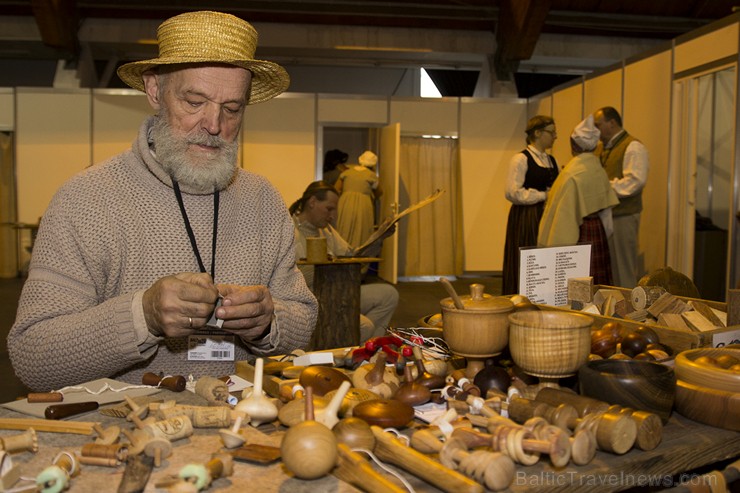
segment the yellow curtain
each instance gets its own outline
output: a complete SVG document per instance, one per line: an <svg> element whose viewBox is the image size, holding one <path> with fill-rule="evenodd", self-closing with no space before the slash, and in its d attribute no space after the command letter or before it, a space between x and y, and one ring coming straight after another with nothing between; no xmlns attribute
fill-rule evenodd
<svg viewBox="0 0 740 493"><path fill-rule="evenodd" d="M17 231L14 226L16 219L16 204L12 144L12 135L5 132L0 132L0 277L7 278L16 277L19 271L17 252Z"/></svg>
<svg viewBox="0 0 740 493"><path fill-rule="evenodd" d="M400 200L402 209L425 198L438 189L443 189L447 192L431 204L409 215L399 223L399 275L405 277L453 275L462 275L463 257L460 196L458 187L459 179L459 150L456 139L442 138L402 137L400 153Z"/></svg>

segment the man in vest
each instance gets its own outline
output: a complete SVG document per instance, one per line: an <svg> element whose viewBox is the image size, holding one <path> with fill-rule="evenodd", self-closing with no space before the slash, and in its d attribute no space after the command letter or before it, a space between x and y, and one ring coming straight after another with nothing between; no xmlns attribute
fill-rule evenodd
<svg viewBox="0 0 740 493"><path fill-rule="evenodd" d="M619 199L619 204L612 209L614 232L609 243L614 281L615 285L630 288L637 284L637 274L638 238L640 215L642 208L642 191L646 183L649 166L648 153L646 148L641 142L630 135L623 129L621 116L614 107L603 107L594 113L594 122L601 134L601 142L595 152L599 158Z"/></svg>

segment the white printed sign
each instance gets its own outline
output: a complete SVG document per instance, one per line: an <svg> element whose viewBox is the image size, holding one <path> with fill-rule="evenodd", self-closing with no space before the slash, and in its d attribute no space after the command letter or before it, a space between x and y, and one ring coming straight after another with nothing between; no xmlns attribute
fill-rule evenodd
<svg viewBox="0 0 740 493"><path fill-rule="evenodd" d="M558 247L530 248L520 248L519 293L527 297L532 303L556 306L563 306L567 304L567 282L569 278L578 277L588 277L590 273L591 244Z"/></svg>

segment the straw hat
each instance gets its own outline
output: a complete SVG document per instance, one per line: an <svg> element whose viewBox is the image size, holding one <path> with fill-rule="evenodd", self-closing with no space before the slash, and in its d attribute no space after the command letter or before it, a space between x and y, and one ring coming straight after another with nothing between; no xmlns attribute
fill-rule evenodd
<svg viewBox="0 0 740 493"><path fill-rule="evenodd" d="M181 14L166 20L160 25L157 31L159 50L158 58L130 63L120 66L117 72L120 78L129 86L144 92L142 74L146 71L161 65L200 63L218 63L232 65L247 69L252 72L251 92L248 104L256 104L273 98L286 90L290 83L288 73L280 66L272 62L254 59L258 36L257 32L248 22L229 14L207 11L200 11Z"/></svg>
<svg viewBox="0 0 740 493"><path fill-rule="evenodd" d="M374 153L368 150L361 155L358 160L360 164L366 167L373 167L377 164L378 158Z"/></svg>

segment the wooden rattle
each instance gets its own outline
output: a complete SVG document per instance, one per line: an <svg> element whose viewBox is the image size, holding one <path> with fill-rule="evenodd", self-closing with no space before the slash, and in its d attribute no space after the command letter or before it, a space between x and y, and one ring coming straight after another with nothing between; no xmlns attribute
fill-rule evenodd
<svg viewBox="0 0 740 493"><path fill-rule="evenodd" d="M251 395L245 399L242 399L235 407L236 411L244 413L251 418L249 423L256 428L260 424L273 421L278 415L278 410L274 403L262 393L264 360L261 358L257 358L255 365L254 387Z"/></svg>
<svg viewBox="0 0 740 493"><path fill-rule="evenodd" d="M337 462L337 441L335 435L324 425L314 421L313 400L312 387L306 387L305 410L306 420L293 426L287 430L281 443L281 453L285 467L297 477L303 479L314 479L325 476L333 469Z"/></svg>
<svg viewBox="0 0 740 493"><path fill-rule="evenodd" d="M541 417L551 424L568 431L574 428L578 417L578 411L571 405L563 403L556 406L518 396L513 396L509 401L507 410L510 418L517 422L522 423L533 417Z"/></svg>
<svg viewBox="0 0 740 493"><path fill-rule="evenodd" d="M76 476L80 471L78 463L74 455L68 452L61 452L52 460L52 465L44 469L36 478L37 491L44 493L59 493L67 489L71 478Z"/></svg>
<svg viewBox="0 0 740 493"><path fill-rule="evenodd" d="M457 470L483 484L490 490L497 491L507 488L514 479L515 466L511 458L499 452L490 452L481 450L470 453L464 440L458 438L454 436L446 441L440 448L439 453L440 462L447 467Z"/></svg>
<svg viewBox="0 0 740 493"><path fill-rule="evenodd" d="M11 436L0 437L0 451L4 451L9 453L13 453L27 451L34 453L38 453L38 441L36 433L33 428L29 428L25 433Z"/></svg>
<svg viewBox="0 0 740 493"><path fill-rule="evenodd" d="M214 480L232 475L234 467L233 462L233 458L228 454L220 454L216 453L206 464L189 464L183 467L179 473L179 477L185 481L195 485L197 492L206 489Z"/></svg>
<svg viewBox="0 0 740 493"><path fill-rule="evenodd" d="M237 412L235 421L231 429L223 429L219 430L220 437L226 448L231 449L240 447L246 442L246 438L239 433L245 414L241 412Z"/></svg>
<svg viewBox="0 0 740 493"><path fill-rule="evenodd" d="M484 493L482 485L462 474L445 466L421 453L405 445L394 435L376 426L371 426L376 442L374 453L382 461L393 464L420 478L444 491L453 491L457 493Z"/></svg>

